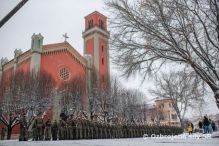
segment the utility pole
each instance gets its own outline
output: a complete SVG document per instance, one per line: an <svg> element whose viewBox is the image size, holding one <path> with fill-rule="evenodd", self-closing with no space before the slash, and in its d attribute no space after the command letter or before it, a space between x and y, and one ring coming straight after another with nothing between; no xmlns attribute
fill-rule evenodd
<svg viewBox="0 0 219 146"><path fill-rule="evenodd" d="M18 10L28 2L28 0L23 0L15 6L4 18L0 21L0 28L15 14Z"/></svg>

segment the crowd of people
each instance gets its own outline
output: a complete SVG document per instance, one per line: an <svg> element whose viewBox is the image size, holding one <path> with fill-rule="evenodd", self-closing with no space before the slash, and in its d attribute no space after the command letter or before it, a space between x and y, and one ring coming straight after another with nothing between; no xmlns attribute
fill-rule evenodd
<svg viewBox="0 0 219 146"><path fill-rule="evenodd" d="M205 115L202 120L199 121L198 124L199 129L198 132L201 132L202 130L203 134L212 134L212 132L216 130L216 126L215 122L210 119L212 118L210 118L206 115ZM188 122L187 125L187 131L189 134L189 135L193 133L193 132L197 132L196 130L198 129L194 129L194 126L192 122Z"/></svg>
<svg viewBox="0 0 219 146"><path fill-rule="evenodd" d="M187 131L190 135L191 134L194 132L202 132L204 134L212 134L212 132L217 130L217 128L215 122L210 119L212 118L210 118L206 115L202 118L203 119L199 121L198 124L199 129L194 129L194 126L192 122L188 122L187 127Z"/></svg>
<svg viewBox="0 0 219 146"><path fill-rule="evenodd" d="M57 121L52 122L49 118L45 123L42 118L38 117L33 123L32 128L32 133L33 141L46 140L62 140L85 139L93 139L116 138L122 138L141 137L145 134L162 134L166 135L171 134L178 134L182 132L182 129L178 127L164 126L149 126L145 125L127 124L113 124L103 123L92 121L85 119L75 119L71 117ZM22 132L22 129L21 131L20 140L23 141L27 140L26 136L26 132Z"/></svg>
<svg viewBox="0 0 219 146"><path fill-rule="evenodd" d="M203 133L205 134L210 133L211 134L216 128L216 126L214 122L206 115L204 116L202 121L198 121L200 122L198 124L200 129L203 129Z"/></svg>

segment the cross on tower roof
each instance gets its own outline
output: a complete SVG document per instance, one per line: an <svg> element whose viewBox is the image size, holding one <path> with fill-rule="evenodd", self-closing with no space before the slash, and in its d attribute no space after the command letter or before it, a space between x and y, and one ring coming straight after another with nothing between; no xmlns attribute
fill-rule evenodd
<svg viewBox="0 0 219 146"><path fill-rule="evenodd" d="M64 34L63 35L64 39L65 37L65 43L69 37L68 38L67 33L66 33Z"/></svg>

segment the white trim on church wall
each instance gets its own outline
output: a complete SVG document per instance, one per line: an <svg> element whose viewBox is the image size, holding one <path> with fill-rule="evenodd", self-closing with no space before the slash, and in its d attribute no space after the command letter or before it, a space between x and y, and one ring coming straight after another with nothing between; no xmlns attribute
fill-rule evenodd
<svg viewBox="0 0 219 146"><path fill-rule="evenodd" d="M31 58L31 62L30 69L31 71L36 73L40 71L41 59L41 54L37 53L33 53Z"/></svg>

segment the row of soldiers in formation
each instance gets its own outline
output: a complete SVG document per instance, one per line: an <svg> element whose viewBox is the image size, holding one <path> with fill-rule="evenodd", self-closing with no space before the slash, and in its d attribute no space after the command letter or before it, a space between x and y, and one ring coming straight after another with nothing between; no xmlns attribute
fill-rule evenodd
<svg viewBox="0 0 219 146"><path fill-rule="evenodd" d="M151 135L152 134L163 134L167 135L172 134L178 134L182 132L182 131L179 127L161 126L160 127L156 126L134 125L136 124L118 124L112 125L103 123L95 122L90 121L85 119L73 119L69 118L66 120L61 119L59 122L55 121L52 123L50 119L48 120L44 123L42 119L41 118L37 118L34 123L33 128L32 126L33 139L34 141L41 140L58 140L56 139L63 140L84 139L94 139L115 138L124 138L141 137L145 134Z"/></svg>

